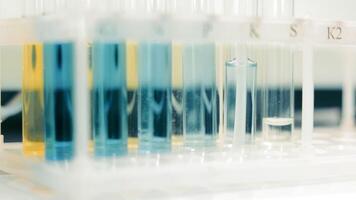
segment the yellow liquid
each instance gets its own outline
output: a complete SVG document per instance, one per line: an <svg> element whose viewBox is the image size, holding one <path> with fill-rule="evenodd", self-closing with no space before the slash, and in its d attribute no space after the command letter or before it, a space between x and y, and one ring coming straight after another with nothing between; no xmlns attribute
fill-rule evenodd
<svg viewBox="0 0 356 200"><path fill-rule="evenodd" d="M172 117L172 127L173 131L172 136L172 146L174 147L178 147L183 145L183 120L182 116L183 116L182 110L183 104L183 75L182 52L182 45L177 43L173 43L172 48L172 80L173 92L172 103L174 115Z"/></svg>
<svg viewBox="0 0 356 200"><path fill-rule="evenodd" d="M23 151L25 155L32 156L44 156L44 129L43 118L44 112L43 89L43 48L41 44L32 44L30 45L25 45L23 49L23 85L22 89L23 107L23 115L22 119L23 131Z"/></svg>
<svg viewBox="0 0 356 200"><path fill-rule="evenodd" d="M134 123L130 123L130 120L137 120L137 113L132 113L134 112L133 108L135 102L137 103L138 81L137 51L137 43L132 41L127 41L126 44L126 58L127 66L126 64L127 88L128 92L134 93L133 94L133 98L129 99L128 100L127 104L128 108L128 113L129 117L128 119L129 121L129 126L131 125L130 124L136 124ZM138 138L133 136L129 134L128 143L128 147L131 151L138 148ZM128 127L130 133L132 132L132 127L130 127ZM138 134L137 132L136 135Z"/></svg>
<svg viewBox="0 0 356 200"><path fill-rule="evenodd" d="M178 147L183 146L183 136L182 134L178 135L176 134L172 136L172 146L174 147Z"/></svg>
<svg viewBox="0 0 356 200"><path fill-rule="evenodd" d="M93 74L92 57L92 44L90 43L88 43L88 70L87 74L88 80L88 86L90 93L92 96L93 87ZM88 146L89 153L93 153L94 151L94 143L93 139L94 135L93 130L93 117L92 110L90 110L90 131L90 136ZM93 97L91 96L90 98L90 101L93 101ZM90 105L92 105L92 102L90 102Z"/></svg>

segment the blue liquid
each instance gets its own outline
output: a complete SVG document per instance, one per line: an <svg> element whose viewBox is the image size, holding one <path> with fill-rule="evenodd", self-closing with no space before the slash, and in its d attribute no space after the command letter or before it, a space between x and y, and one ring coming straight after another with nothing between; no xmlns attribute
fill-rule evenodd
<svg viewBox="0 0 356 200"><path fill-rule="evenodd" d="M112 156L123 155L127 153L127 140L128 136L127 119L127 113L126 109L127 105L126 88L126 76L125 67L126 63L125 58L125 44L103 43L94 43L93 47L93 79L94 83L93 90L93 105L92 103L95 155L98 156Z"/></svg>
<svg viewBox="0 0 356 200"><path fill-rule="evenodd" d="M211 146L215 145L215 140L218 133L218 125L219 121L218 116L218 95L216 85L215 54L214 45L207 43L205 44L193 44L185 46L183 52L183 112L183 119L184 141L185 146L193 149L200 146Z"/></svg>
<svg viewBox="0 0 356 200"><path fill-rule="evenodd" d="M141 152L161 152L170 151L171 147L172 112L171 99L172 92L171 91L171 46L167 43L143 43L139 45L139 58L138 62L139 70L139 95L138 104L139 148Z"/></svg>
<svg viewBox="0 0 356 200"><path fill-rule="evenodd" d="M45 116L45 156L47 160L70 160L73 156L74 146L73 137L74 139L73 130L74 123L73 110L74 112L73 103L73 69L74 65L73 60L73 44L69 43L46 43L44 46L44 98L45 106L44 104Z"/></svg>

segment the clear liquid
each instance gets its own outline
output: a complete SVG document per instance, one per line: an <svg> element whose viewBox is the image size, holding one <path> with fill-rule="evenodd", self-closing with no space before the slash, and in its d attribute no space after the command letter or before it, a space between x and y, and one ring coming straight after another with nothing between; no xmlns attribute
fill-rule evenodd
<svg viewBox="0 0 356 200"><path fill-rule="evenodd" d="M235 112L236 106L236 84L230 83L232 84L228 84L225 89L225 107L226 105L225 112L225 136L227 140L231 143L233 139L234 134L235 122L235 116L236 110Z"/></svg>
<svg viewBox="0 0 356 200"><path fill-rule="evenodd" d="M263 132L265 140L273 142L273 141L280 142L290 141L292 139L294 126L294 118L264 118L263 121Z"/></svg>
<svg viewBox="0 0 356 200"><path fill-rule="evenodd" d="M33 45L24 45L23 70L23 87L22 91L23 103L23 130L23 151L25 155L43 156L44 150L44 131L43 124L44 120L43 99L43 69L42 44L35 44Z"/></svg>
<svg viewBox="0 0 356 200"><path fill-rule="evenodd" d="M253 137L255 130L255 116L256 108L255 110L256 98L255 84L256 76L256 63L250 60L245 61L237 59L233 59L226 62L226 67L225 98L226 103L225 106L225 139L227 144L229 145L232 143L243 144L247 143L252 142Z"/></svg>

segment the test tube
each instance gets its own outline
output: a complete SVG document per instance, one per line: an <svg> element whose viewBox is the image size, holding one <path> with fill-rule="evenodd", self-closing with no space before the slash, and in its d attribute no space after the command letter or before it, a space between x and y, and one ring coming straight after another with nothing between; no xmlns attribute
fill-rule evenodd
<svg viewBox="0 0 356 200"><path fill-rule="evenodd" d="M268 59L264 77L265 90L264 91L264 106L263 129L264 138L267 143L277 141L275 142L289 141L293 139L294 121L294 94L293 71L293 49L283 44L275 44L269 47L270 51L268 54Z"/></svg>
<svg viewBox="0 0 356 200"><path fill-rule="evenodd" d="M44 152L44 129L43 125L44 119L44 110L43 87L43 46L40 44L28 44L23 47L23 81L22 92L23 104L22 121L23 129L22 127L23 137L23 151L25 155L33 155L42 156Z"/></svg>
<svg viewBox="0 0 356 200"><path fill-rule="evenodd" d="M47 160L69 160L73 157L74 145L74 137L73 132L74 120L73 113L74 109L73 94L73 74L74 62L73 57L74 47L73 43L68 42L58 43L44 43L44 95L45 125L45 156Z"/></svg>
<svg viewBox="0 0 356 200"><path fill-rule="evenodd" d="M93 105L94 96L95 94L93 88L93 48L93 44L89 42L87 47L88 49L88 87L90 92L90 96L89 99L90 105ZM94 112L92 111L92 107L90 107L90 129L89 150L91 153L94 149L94 122L93 124L94 116Z"/></svg>
<svg viewBox="0 0 356 200"><path fill-rule="evenodd" d="M255 132L256 120L256 72L257 64L253 61L249 59L238 59L234 58L226 62L225 77L225 116L224 114L225 122L225 140L228 145L241 144L247 144L253 142L253 137Z"/></svg>
<svg viewBox="0 0 356 200"><path fill-rule="evenodd" d="M182 145L183 133L183 79L182 72L183 74L182 63L182 47L179 43L175 43L173 44L172 45L172 83L173 87L172 92L172 126L173 138L172 136L173 144L177 147L178 147Z"/></svg>
<svg viewBox="0 0 356 200"><path fill-rule="evenodd" d="M294 93L293 70L293 47L289 44L280 43L276 42L277 43L268 43L265 48L269 49L265 52L266 56L263 80L264 88L264 109L262 123L262 128L264 140L268 144L272 144L276 142L286 142L295 139L293 132L294 128ZM260 4L259 4L262 17L277 20L282 20L291 19L294 15L294 0L261 0Z"/></svg>
<svg viewBox="0 0 356 200"><path fill-rule="evenodd" d="M218 131L218 101L216 84L215 59L215 47L213 43L188 43L183 46L183 121L184 145L189 149L194 149L206 146L211 146L215 145L215 141Z"/></svg>
<svg viewBox="0 0 356 200"><path fill-rule="evenodd" d="M172 112L171 99L172 92L171 89L171 45L166 42L140 42L138 49L139 83L138 119L139 129L138 138L139 136L139 148L141 152L165 152L170 151L171 147Z"/></svg>
<svg viewBox="0 0 356 200"><path fill-rule="evenodd" d="M127 136L128 138L127 121L126 74L125 69L126 65L125 50L125 43L117 43L95 42L93 45L93 82L93 106L92 104L94 136L95 154L97 156L115 156L127 154Z"/></svg>
<svg viewBox="0 0 356 200"><path fill-rule="evenodd" d="M138 134L138 87L139 83L138 79L137 52L137 43L133 41L126 41L126 63L127 71L126 69L127 77L127 103L128 125L128 144L129 148L136 149L138 144L138 138L137 140Z"/></svg>

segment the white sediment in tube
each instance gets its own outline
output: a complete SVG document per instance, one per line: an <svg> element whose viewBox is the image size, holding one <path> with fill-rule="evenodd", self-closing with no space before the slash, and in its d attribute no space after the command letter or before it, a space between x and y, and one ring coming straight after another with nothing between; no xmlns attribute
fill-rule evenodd
<svg viewBox="0 0 356 200"><path fill-rule="evenodd" d="M294 51L293 46L282 42L275 43L271 43L267 44L269 51L266 55L268 62L267 66L265 66L264 87L265 87L264 94L264 100L263 129L263 133L266 144L276 144L280 142L289 142L296 138L294 135L294 94L293 71L293 57ZM267 20L292 20L294 15L294 0L261 0L259 6L260 17Z"/></svg>

